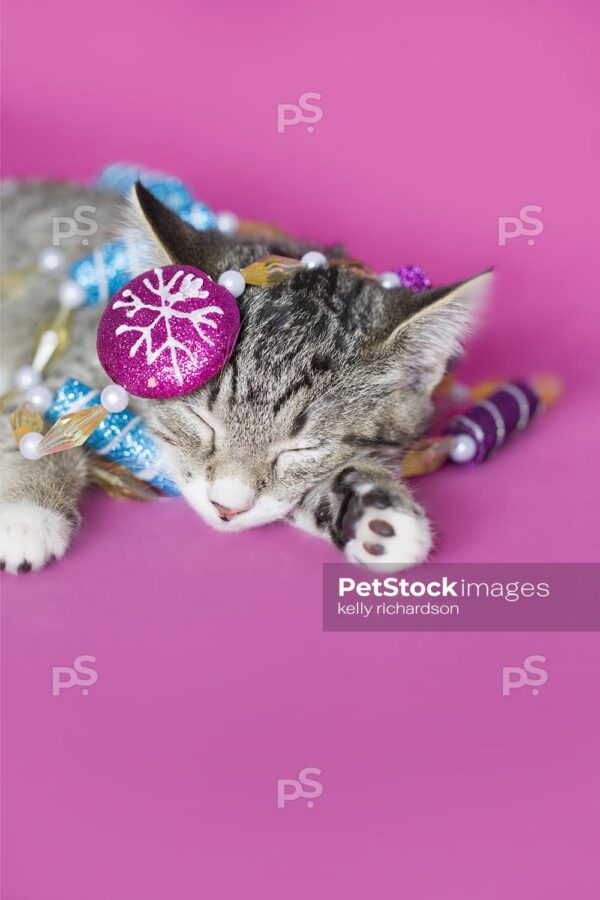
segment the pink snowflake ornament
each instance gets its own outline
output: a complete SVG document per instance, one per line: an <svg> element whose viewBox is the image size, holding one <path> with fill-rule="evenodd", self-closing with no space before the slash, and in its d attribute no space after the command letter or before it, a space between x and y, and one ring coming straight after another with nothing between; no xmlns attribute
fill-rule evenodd
<svg viewBox="0 0 600 900"><path fill-rule="evenodd" d="M240 325L239 311L233 295L203 272L190 266L169 265L151 270L133 279L114 295L100 319L97 337L97 350L100 362L109 377L129 393L139 397L163 399L185 394L198 388L220 371L227 361L235 345Z"/></svg>

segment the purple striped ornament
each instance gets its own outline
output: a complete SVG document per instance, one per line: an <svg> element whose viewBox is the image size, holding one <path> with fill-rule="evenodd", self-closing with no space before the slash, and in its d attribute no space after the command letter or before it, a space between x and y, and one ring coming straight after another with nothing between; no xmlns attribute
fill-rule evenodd
<svg viewBox="0 0 600 900"><path fill-rule="evenodd" d="M500 449L510 435L527 427L540 408L540 399L528 384L521 382L510 382L500 388L489 397L479 402L464 413L452 418L445 428L443 433L449 435L469 435L476 445L476 452L470 461L482 462Z"/></svg>

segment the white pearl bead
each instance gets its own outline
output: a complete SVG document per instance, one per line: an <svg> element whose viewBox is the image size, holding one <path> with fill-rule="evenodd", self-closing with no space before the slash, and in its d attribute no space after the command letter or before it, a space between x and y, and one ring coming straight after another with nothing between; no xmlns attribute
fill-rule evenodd
<svg viewBox="0 0 600 900"><path fill-rule="evenodd" d="M69 278L59 286L58 293L58 298L61 305L68 309L74 309L79 307L85 302L85 290L75 281Z"/></svg>
<svg viewBox="0 0 600 900"><path fill-rule="evenodd" d="M51 391L46 386L39 384L28 389L25 394L25 399L33 408L36 411L43 415L52 403L53 396Z"/></svg>
<svg viewBox="0 0 600 900"><path fill-rule="evenodd" d="M29 432L22 437L19 443L19 449L23 457L29 460L36 460L40 458L37 449L43 437L42 433L33 432Z"/></svg>
<svg viewBox="0 0 600 900"><path fill-rule="evenodd" d="M313 269L322 268L327 266L327 259L324 254L318 251L309 251L302 256L301 261L306 269Z"/></svg>
<svg viewBox="0 0 600 900"><path fill-rule="evenodd" d="M236 298L242 294L245 288L245 281L243 276L239 271L231 270L227 270L219 276L218 283L225 288Z"/></svg>
<svg viewBox="0 0 600 900"><path fill-rule="evenodd" d="M40 372L31 365L24 365L17 369L14 376L14 383L16 388L21 391L26 391L30 388L40 383L41 379Z"/></svg>
<svg viewBox="0 0 600 900"><path fill-rule="evenodd" d="M385 272L380 275L380 284L386 289L401 287L402 283L400 277L394 272Z"/></svg>
<svg viewBox="0 0 600 900"><path fill-rule="evenodd" d="M123 411L128 406L129 400L129 396L126 390L118 384L111 384L102 389L100 400L103 407L110 413L118 413Z"/></svg>
<svg viewBox="0 0 600 900"><path fill-rule="evenodd" d="M469 433L456 436L449 454L451 460L456 463L465 463L470 462L475 458L477 451L477 445L473 437Z"/></svg>
<svg viewBox="0 0 600 900"><path fill-rule="evenodd" d="M65 255L63 249L56 247L48 247L43 250L38 257L38 264L41 269L47 271L54 271L64 264L65 260Z"/></svg>
<svg viewBox="0 0 600 900"><path fill-rule="evenodd" d="M239 219L235 214L229 211L222 211L216 215L217 229L224 234L229 235L233 235L238 231L239 225Z"/></svg>
<svg viewBox="0 0 600 900"><path fill-rule="evenodd" d="M469 401L471 394L470 388L466 385L459 382L455 382L450 387L448 391L448 397L451 402L459 405L467 403Z"/></svg>

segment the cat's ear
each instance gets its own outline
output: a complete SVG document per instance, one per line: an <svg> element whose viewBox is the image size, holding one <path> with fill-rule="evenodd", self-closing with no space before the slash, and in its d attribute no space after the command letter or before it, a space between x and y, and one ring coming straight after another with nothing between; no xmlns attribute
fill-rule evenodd
<svg viewBox="0 0 600 900"><path fill-rule="evenodd" d="M493 274L490 270L463 282L446 287L436 288L410 295L404 290L388 290L389 300L398 304L396 313L400 316L383 342L384 352L391 367L392 377L399 377L429 392L435 388L447 370L448 363L460 354L462 341L467 337L481 313L484 302L493 280Z"/></svg>
<svg viewBox="0 0 600 900"><path fill-rule="evenodd" d="M226 254L229 241L222 233L216 230L201 232L186 222L176 213L167 207L138 181L132 190L131 201L134 218L137 225L151 241L156 249L155 264L178 263L197 267L216 280L223 270L222 260Z"/></svg>

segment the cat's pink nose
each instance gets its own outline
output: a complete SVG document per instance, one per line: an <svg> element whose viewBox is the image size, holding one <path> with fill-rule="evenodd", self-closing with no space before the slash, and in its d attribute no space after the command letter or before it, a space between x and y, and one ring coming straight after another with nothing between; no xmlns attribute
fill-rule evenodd
<svg viewBox="0 0 600 900"><path fill-rule="evenodd" d="M234 476L223 476L208 485L208 498L214 507L222 521L229 521L252 508L256 501L256 493L250 486Z"/></svg>
<svg viewBox="0 0 600 900"><path fill-rule="evenodd" d="M239 515L244 512L248 511L252 506L240 509L233 509L223 506L219 504L214 501L210 501L216 510L220 518L225 521L228 521Z"/></svg>

